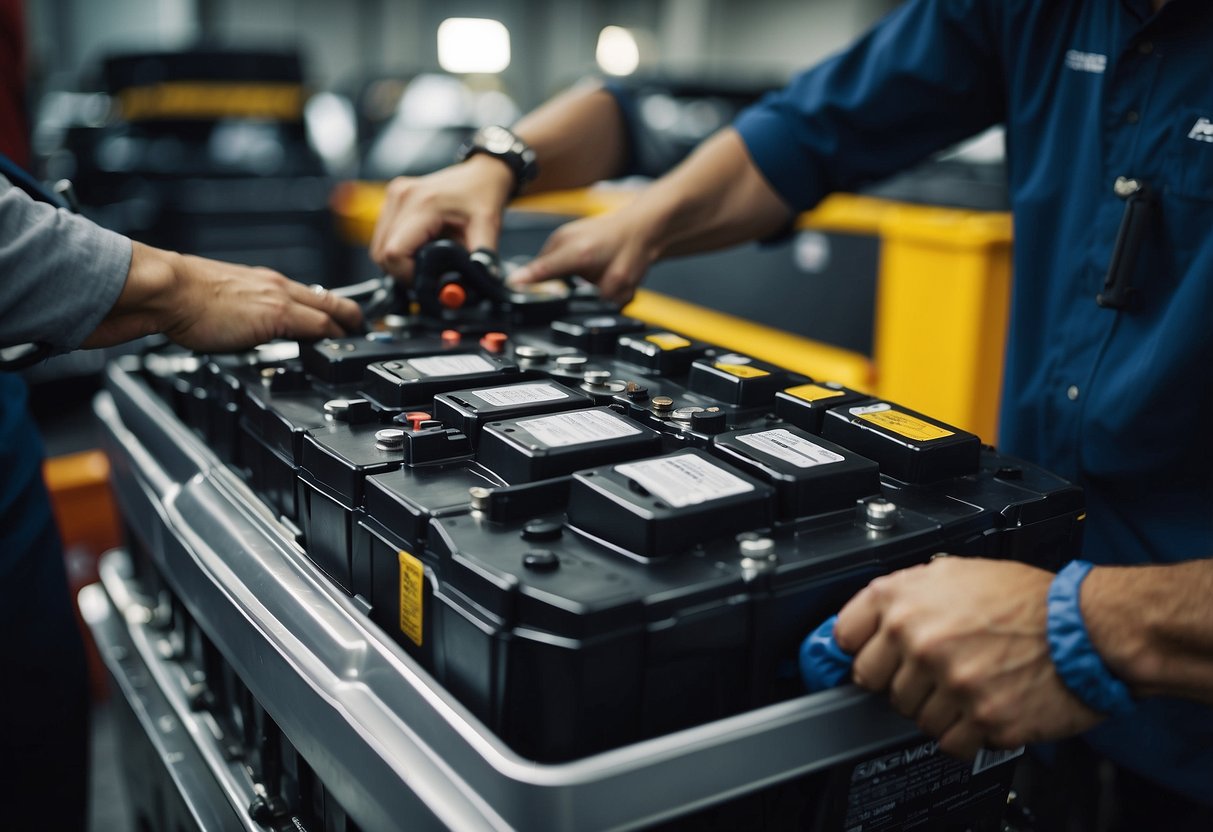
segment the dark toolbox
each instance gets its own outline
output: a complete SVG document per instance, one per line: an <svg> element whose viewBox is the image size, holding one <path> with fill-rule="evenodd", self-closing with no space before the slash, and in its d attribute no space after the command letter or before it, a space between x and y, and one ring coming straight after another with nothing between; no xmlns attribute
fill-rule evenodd
<svg viewBox="0 0 1213 832"><path fill-rule="evenodd" d="M412 771L397 743L402 731L426 748L463 795L435 797L407 774L397 783L443 825L531 828L625 828L668 822L702 828L897 828L929 819L932 828L998 828L1014 756L986 751L975 765L948 760L880 701L850 688L805 697L795 667L799 641L874 576L928 559L935 552L1011 558L1053 569L1077 553L1083 507L1079 489L1034 466L1002 456L965 432L912 411L625 318L583 291L569 291L566 302L527 306L526 326L511 326L510 294L438 320L396 318L364 335L299 346L273 345L238 356L194 357L166 348L110 371L109 395L100 403L141 573L128 582L172 603L211 648L193 674L202 705L230 715L232 674L275 737L274 759L289 745L343 815L345 827L392 828L388 771ZM323 826L324 815L302 806L297 782L282 792L283 766L259 763L259 787L278 818ZM222 551L224 566L210 571L196 554L172 564L160 553L175 538L188 552ZM199 600L212 583L240 615L223 614ZM180 497L200 482L210 489L183 513ZM272 619L240 637L220 635L260 616ZM284 657L278 676L267 677L265 651ZM314 666L332 670L331 690L308 674ZM326 715L314 725L298 716L312 710ZM368 694L349 701L343 684Z"/></svg>

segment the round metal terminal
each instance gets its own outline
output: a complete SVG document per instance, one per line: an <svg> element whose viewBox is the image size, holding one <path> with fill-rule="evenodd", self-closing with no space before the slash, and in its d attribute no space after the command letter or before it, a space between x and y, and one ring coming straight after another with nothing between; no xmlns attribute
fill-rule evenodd
<svg viewBox="0 0 1213 832"><path fill-rule="evenodd" d="M558 356L555 361L558 367L568 370L578 369L588 363L588 359L585 355L572 354Z"/></svg>
<svg viewBox="0 0 1213 832"><path fill-rule="evenodd" d="M651 401L652 409L655 414L661 415L668 414L673 407L674 401L671 397L665 396L656 396Z"/></svg>
<svg viewBox="0 0 1213 832"><path fill-rule="evenodd" d="M736 539L738 543L743 578L747 581L753 580L759 575L772 569L777 565L778 561L775 549L775 540L752 532L739 535Z"/></svg>
<svg viewBox="0 0 1213 832"><path fill-rule="evenodd" d="M696 406L688 406L674 409L671 415L674 420L690 423L695 413L704 412L704 408Z"/></svg>
<svg viewBox="0 0 1213 832"><path fill-rule="evenodd" d="M377 449L387 451L393 451L402 449L404 444L405 431L398 428L386 428L376 432L375 436Z"/></svg>
<svg viewBox="0 0 1213 832"><path fill-rule="evenodd" d="M897 506L890 501L882 498L867 501L864 506L864 520L868 528L880 531L891 529L896 525L897 513Z"/></svg>
<svg viewBox="0 0 1213 832"><path fill-rule="evenodd" d="M740 554L745 558L764 561L775 556L775 540L753 532L738 534L737 540Z"/></svg>
<svg viewBox="0 0 1213 832"><path fill-rule="evenodd" d="M588 385L597 387L605 385L611 378L610 372L606 370L587 370L583 376L584 382Z"/></svg>
<svg viewBox="0 0 1213 832"><path fill-rule="evenodd" d="M537 520L528 521L524 526L522 533L523 538L530 541L549 541L559 539L564 529L560 523L549 520Z"/></svg>
<svg viewBox="0 0 1213 832"><path fill-rule="evenodd" d="M515 347L514 352L516 358L523 361L538 363L546 361L548 357L548 352L541 348L528 345L520 345Z"/></svg>
<svg viewBox="0 0 1213 832"><path fill-rule="evenodd" d="M530 570L542 572L547 572L556 570L560 566L560 561L556 553L549 550L533 550L526 552L523 556L523 563L524 567Z"/></svg>
<svg viewBox="0 0 1213 832"><path fill-rule="evenodd" d="M648 392L647 388L634 381L628 381L625 389L628 399L634 401L642 401L646 400L648 396Z"/></svg>
<svg viewBox="0 0 1213 832"><path fill-rule="evenodd" d="M350 402L346 399L334 399L325 402L324 407L325 414L331 418L335 418L348 412L350 408Z"/></svg>
<svg viewBox="0 0 1213 832"><path fill-rule="evenodd" d="M489 501L492 491L491 489L481 486L471 486L468 491L470 502L473 509L479 511L483 511L487 509L489 505Z"/></svg>

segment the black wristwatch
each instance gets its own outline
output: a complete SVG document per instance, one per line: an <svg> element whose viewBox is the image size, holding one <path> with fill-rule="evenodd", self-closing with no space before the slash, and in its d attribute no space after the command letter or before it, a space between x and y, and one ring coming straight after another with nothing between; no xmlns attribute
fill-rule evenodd
<svg viewBox="0 0 1213 832"><path fill-rule="evenodd" d="M511 198L517 195L526 184L535 179L538 169L535 151L511 131L504 127L493 125L479 128L470 139L459 148L455 160L460 163L476 153L484 153L499 159L506 163L514 173L514 186L511 193Z"/></svg>

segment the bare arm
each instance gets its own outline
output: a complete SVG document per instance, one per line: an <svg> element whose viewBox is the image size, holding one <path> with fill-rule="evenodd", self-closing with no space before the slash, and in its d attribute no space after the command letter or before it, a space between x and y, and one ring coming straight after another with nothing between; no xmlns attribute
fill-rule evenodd
<svg viewBox="0 0 1213 832"><path fill-rule="evenodd" d="M516 275L521 282L531 282L576 273L599 284L603 296L622 301L629 299L650 265L660 258L721 248L772 234L787 222L790 210L754 165L739 135L729 127L708 140L680 165L639 194L632 204L609 215L580 220L562 227L550 237L539 257Z"/></svg>
<svg viewBox="0 0 1213 832"><path fill-rule="evenodd" d="M1193 699L1213 704L1213 575L1213 558L1165 566L1103 567L1093 570L1082 585L1081 608L1091 640L1107 665L1138 697L1162 695Z"/></svg>
<svg viewBox="0 0 1213 832"><path fill-rule="evenodd" d="M513 174L503 161L478 153L464 162L423 177L398 177L389 184L385 202L370 244L370 256L384 270L405 280L412 278L414 253L426 242L442 236L451 237L471 249L496 249L503 212L513 187ZM528 193L582 186L620 174L623 168L626 144L623 120L613 96L601 87L578 87L558 96L522 119L514 129L536 152L540 175L526 188Z"/></svg>
<svg viewBox="0 0 1213 832"><path fill-rule="evenodd" d="M310 339L341 336L361 322L361 313L356 304L326 291L316 291L270 270L231 264L162 250L135 242L126 279L119 297L101 323L83 342L84 347L108 346L161 331L177 343L199 351L226 351L245 348L282 336Z"/></svg>

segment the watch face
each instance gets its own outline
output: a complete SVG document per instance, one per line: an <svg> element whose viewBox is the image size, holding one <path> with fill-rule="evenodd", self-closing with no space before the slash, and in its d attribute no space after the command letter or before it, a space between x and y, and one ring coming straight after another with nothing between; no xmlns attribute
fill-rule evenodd
<svg viewBox="0 0 1213 832"><path fill-rule="evenodd" d="M483 127L482 134L483 147L491 153L506 153L510 151L514 142L514 137L509 131L497 126Z"/></svg>

